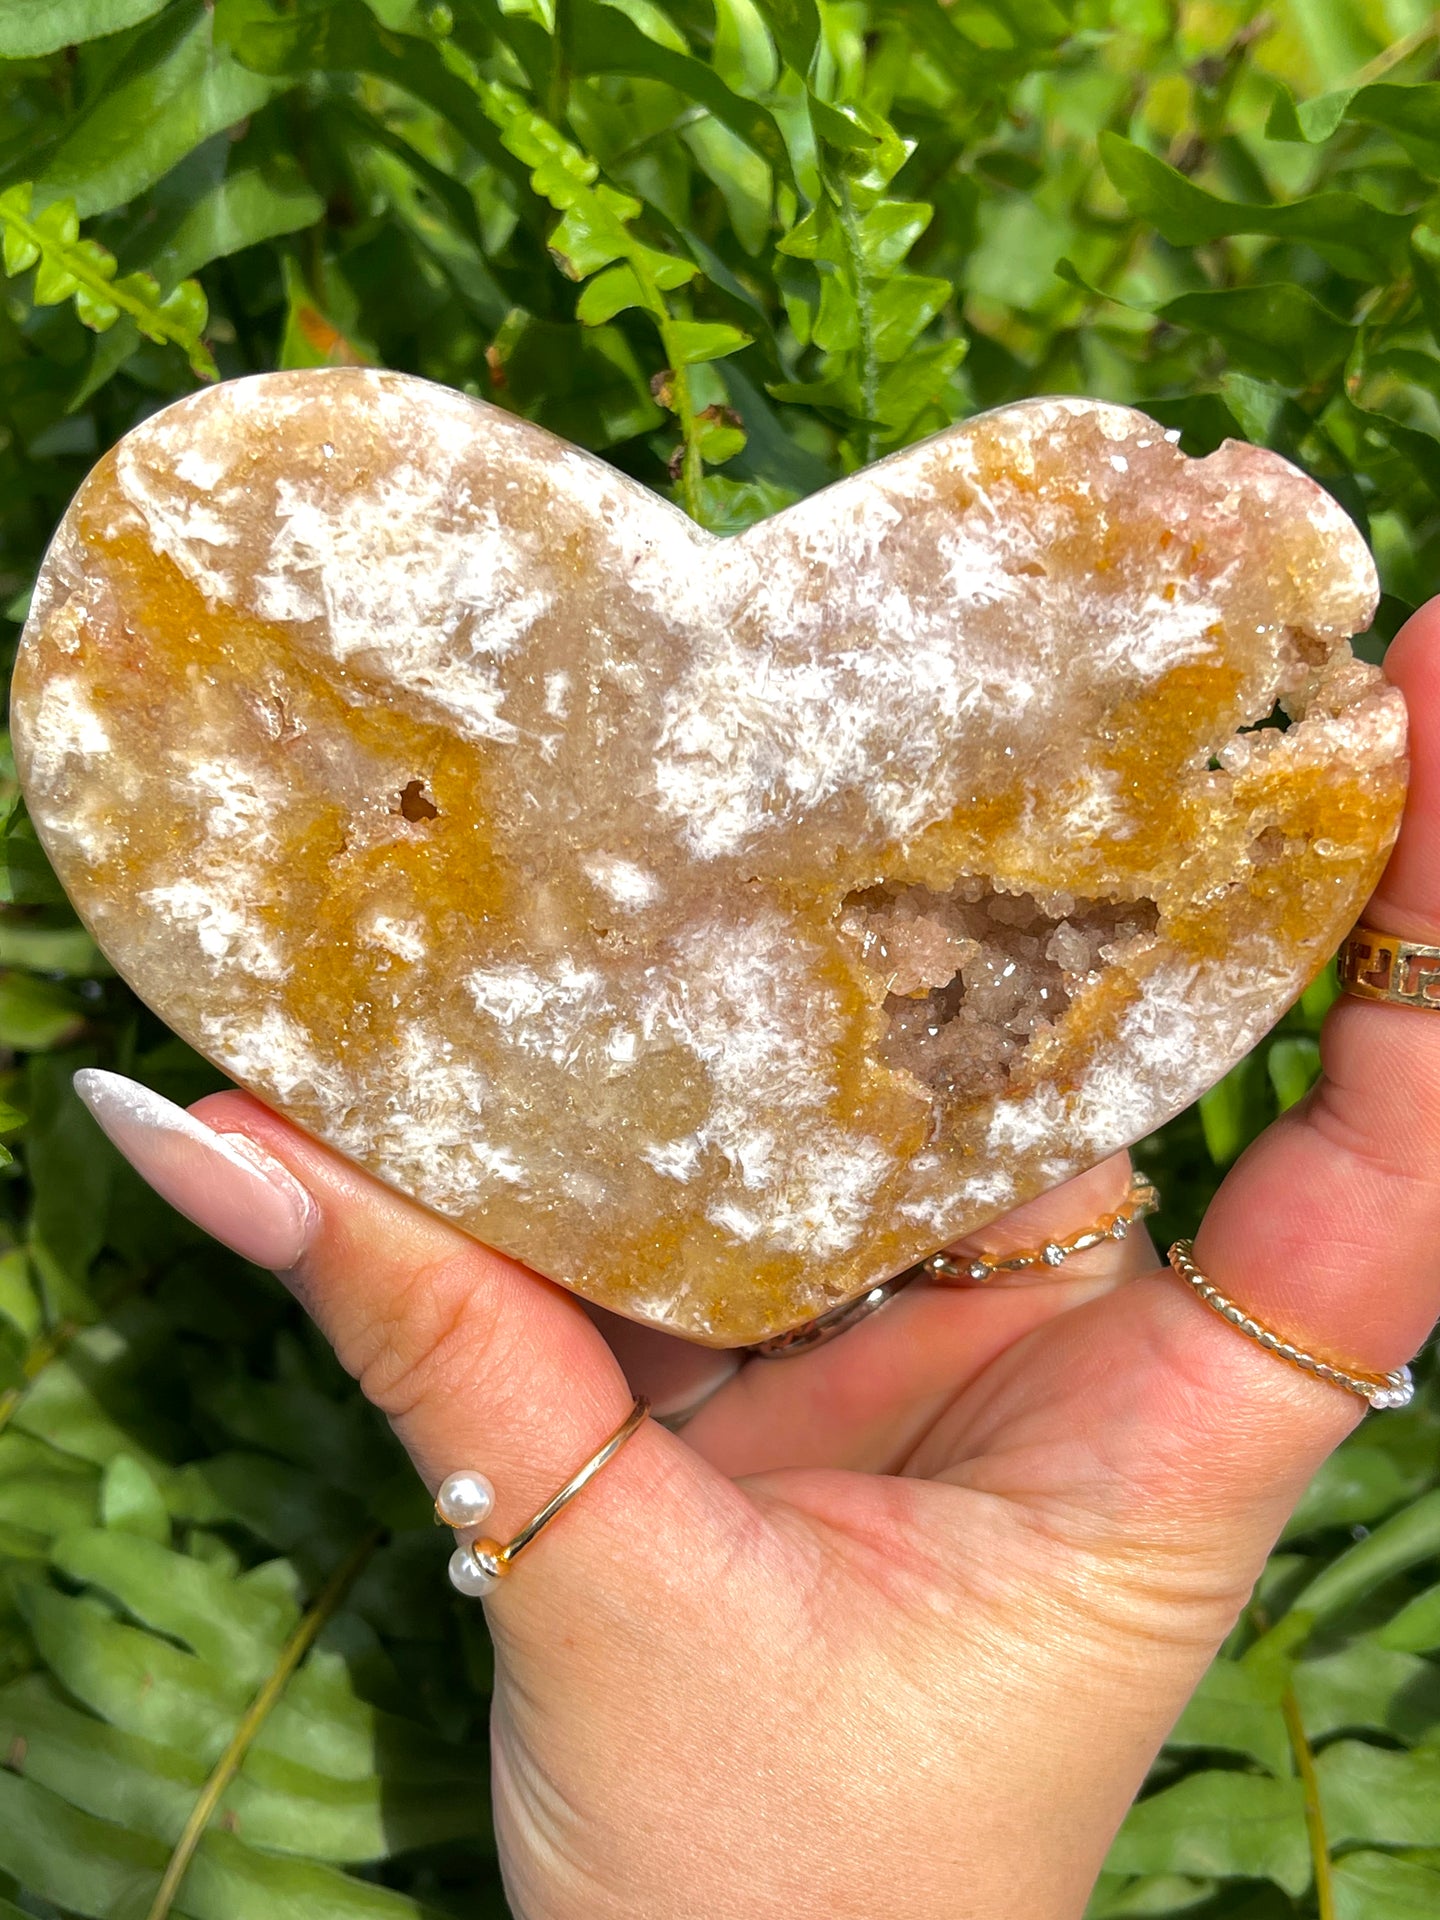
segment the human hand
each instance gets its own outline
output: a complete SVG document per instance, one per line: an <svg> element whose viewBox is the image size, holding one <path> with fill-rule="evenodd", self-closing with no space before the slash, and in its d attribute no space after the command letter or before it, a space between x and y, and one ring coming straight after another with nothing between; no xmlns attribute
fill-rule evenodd
<svg viewBox="0 0 1440 1920"><path fill-rule="evenodd" d="M250 1257L279 1268L434 1488L449 1470L479 1467L499 1490L490 1531L507 1538L624 1417L633 1390L702 1403L679 1435L648 1422L486 1602L497 1651L492 1733L497 1830L510 1900L522 1920L875 1920L974 1920L1013 1910L1037 1920L1078 1916L1113 1833L1159 1745L1238 1613L1286 1516L1324 1456L1359 1418L1359 1402L1278 1363L1208 1314L1135 1238L1075 1259L1043 1285L975 1291L916 1285L831 1345L785 1361L734 1361L605 1321L564 1293L397 1197L242 1094L215 1095L186 1116L105 1076L87 1077L87 1096L114 1139L167 1198ZM1323 1079L1234 1168L1204 1222L1196 1257L1226 1291L1304 1346L1383 1373L1416 1350L1440 1306L1432 1259L1440 1224L1440 1020L1344 999L1326 1022ZM1386 662L1412 710L1413 781L1401 840L1366 918L1411 939L1440 940L1440 602L1412 620ZM1073 1232L1119 1202L1128 1170L1122 1156L985 1231L987 1248Z"/></svg>

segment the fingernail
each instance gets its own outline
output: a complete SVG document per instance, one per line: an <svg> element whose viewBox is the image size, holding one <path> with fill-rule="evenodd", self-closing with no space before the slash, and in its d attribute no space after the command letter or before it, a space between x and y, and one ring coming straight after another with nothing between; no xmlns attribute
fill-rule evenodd
<svg viewBox="0 0 1440 1920"><path fill-rule="evenodd" d="M82 1069L74 1075L75 1091L112 1143L153 1190L192 1222L246 1260L280 1272L293 1267L302 1256L319 1216L314 1202L290 1171L243 1136L216 1132L167 1099L124 1076L96 1069Z"/></svg>

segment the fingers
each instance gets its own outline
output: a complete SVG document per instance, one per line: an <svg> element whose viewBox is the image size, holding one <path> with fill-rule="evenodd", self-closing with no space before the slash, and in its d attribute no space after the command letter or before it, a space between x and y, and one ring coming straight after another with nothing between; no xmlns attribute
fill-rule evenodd
<svg viewBox="0 0 1440 1920"><path fill-rule="evenodd" d="M946 1404L1011 1344L1053 1318L1154 1264L1147 1235L1138 1232L1071 1258L1043 1282L971 1288L915 1283L874 1314L828 1344L796 1355L747 1361L736 1377L705 1401L683 1427L687 1442L729 1475L746 1475L782 1467L843 1466L871 1471L896 1472ZM956 1252L1003 1255L1077 1235L1093 1222L1119 1209L1127 1193L1131 1171L1129 1155L1119 1154L957 1243Z"/></svg>
<svg viewBox="0 0 1440 1920"><path fill-rule="evenodd" d="M657 1417L685 1434L687 1443L732 1478L792 1466L843 1466L870 1471L896 1471L940 1406L1006 1346L1045 1320L1153 1265L1153 1250L1142 1228L1120 1242L1110 1240L1067 1261L1062 1274L1049 1267L989 1289L919 1285L831 1344L780 1360L704 1348L586 1304L584 1310L604 1335L633 1391L651 1397ZM1121 1153L991 1223L951 1251L1001 1257L1074 1236L1123 1205L1132 1175L1129 1155Z"/></svg>
<svg viewBox="0 0 1440 1920"><path fill-rule="evenodd" d="M506 1541L558 1490L628 1414L633 1400L614 1355L575 1299L395 1194L244 1094L226 1092L203 1101L189 1114L116 1076L87 1074L76 1084L94 1113L139 1171L181 1210L247 1256L276 1266L372 1401L387 1415L431 1489L455 1469L480 1470L496 1487L496 1509L479 1531ZM670 1566L677 1541L693 1559L746 1517L743 1497L653 1422L647 1422L496 1588L496 1617L505 1618L518 1584L526 1590L518 1615L542 1620L581 1594L592 1609L607 1592L621 1605L642 1579ZM545 1578L526 1577L543 1556Z"/></svg>
<svg viewBox="0 0 1440 1920"><path fill-rule="evenodd" d="M306 1245L284 1277L373 1402L393 1420L431 1483L456 1466L480 1466L522 1507L553 1478L553 1465L582 1453L622 1417L630 1402L619 1369L572 1300L396 1196L246 1096L227 1092L198 1103L193 1118L217 1132L248 1141L285 1167L310 1199L316 1221ZM501 1525L526 1517L512 1510L496 1516ZM552 1459L528 1464L537 1446Z"/></svg>
<svg viewBox="0 0 1440 1920"><path fill-rule="evenodd" d="M1322 1040L1323 1076L1311 1096L1256 1143L1227 1179L1197 1241L1197 1255L1218 1284L1263 1317L1364 1367L1384 1371L1409 1358L1423 1342L1440 1308L1435 1253L1440 1227L1440 1016L1344 996L1331 1011ZM1411 717L1411 784L1400 838L1367 915L1380 929L1427 941L1440 941L1440 603L1432 603L1410 622L1391 648L1386 669L1405 693Z"/></svg>
<svg viewBox="0 0 1440 1920"><path fill-rule="evenodd" d="M586 1303L581 1303L620 1365L632 1393L649 1398L655 1417L676 1430L738 1372L745 1353L704 1347Z"/></svg>
<svg viewBox="0 0 1440 1920"><path fill-rule="evenodd" d="M1121 1550L1153 1549L1164 1539L1212 1573L1223 1564L1242 1590L1312 1471L1362 1414L1363 1402L1287 1367L1212 1314L1173 1277L1156 1275L1056 1322L1013 1350L928 1444L921 1466L1016 1489L1048 1511L1087 1509ZM1197 1237L1197 1259L1216 1285L1262 1322L1314 1353L1378 1374L1400 1365L1423 1344L1440 1303L1440 1017L1346 997L1332 1011L1322 1040L1323 1078L1310 1097L1256 1142L1225 1181ZM1387 667L1406 694L1411 716L1413 777L1400 840L1367 916L1382 928L1440 942L1440 605L1415 617L1392 648Z"/></svg>
<svg viewBox="0 0 1440 1920"><path fill-rule="evenodd" d="M1420 610L1399 633L1386 654L1385 673L1404 692L1410 719L1410 772L1405 817L1400 836L1365 917L1382 930L1425 942L1435 942L1440 921L1440 746L1433 717L1440 692L1440 598Z"/></svg>

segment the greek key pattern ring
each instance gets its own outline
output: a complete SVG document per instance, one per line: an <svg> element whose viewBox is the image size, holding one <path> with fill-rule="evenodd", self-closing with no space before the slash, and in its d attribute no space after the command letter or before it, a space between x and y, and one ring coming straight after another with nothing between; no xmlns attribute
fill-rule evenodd
<svg viewBox="0 0 1440 1920"><path fill-rule="evenodd" d="M1379 931L1361 923L1348 934L1338 953L1338 972L1342 990L1352 996L1440 1012L1440 946L1410 941Z"/></svg>

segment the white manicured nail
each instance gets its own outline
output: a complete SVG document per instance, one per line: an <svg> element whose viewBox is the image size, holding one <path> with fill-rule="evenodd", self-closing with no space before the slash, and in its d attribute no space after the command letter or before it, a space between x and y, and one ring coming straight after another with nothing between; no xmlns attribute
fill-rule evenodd
<svg viewBox="0 0 1440 1920"><path fill-rule="evenodd" d="M173 1103L140 1084L111 1072L84 1068L73 1077L76 1092L113 1144L142 1178L175 1209L247 1261L282 1272L297 1264L318 1222L318 1210L309 1194L283 1165L241 1135L218 1133Z"/></svg>

